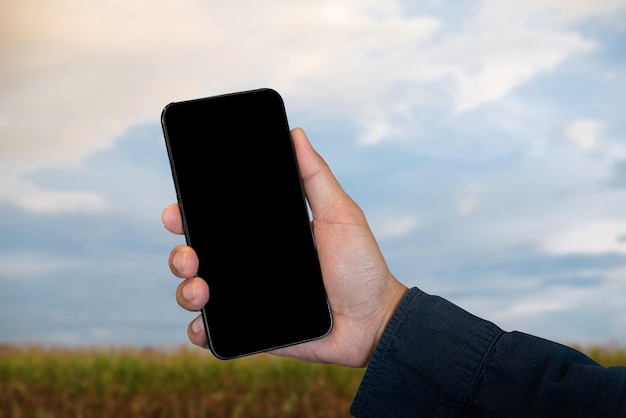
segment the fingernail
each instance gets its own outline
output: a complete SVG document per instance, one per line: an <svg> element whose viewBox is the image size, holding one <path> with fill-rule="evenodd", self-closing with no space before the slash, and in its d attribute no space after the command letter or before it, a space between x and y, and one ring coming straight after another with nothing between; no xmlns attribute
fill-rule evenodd
<svg viewBox="0 0 626 418"><path fill-rule="evenodd" d="M179 271L177 272L182 272L183 270L185 255L185 251L178 251L173 258L172 262L173 262L174 267Z"/></svg>
<svg viewBox="0 0 626 418"><path fill-rule="evenodd" d="M192 283L190 283L183 286L182 293L184 298L189 301L193 301L195 298L195 291L194 287Z"/></svg>
<svg viewBox="0 0 626 418"><path fill-rule="evenodd" d="M200 333L203 329L203 324L201 318L197 318L197 319L193 321L191 326L192 330L195 334Z"/></svg>

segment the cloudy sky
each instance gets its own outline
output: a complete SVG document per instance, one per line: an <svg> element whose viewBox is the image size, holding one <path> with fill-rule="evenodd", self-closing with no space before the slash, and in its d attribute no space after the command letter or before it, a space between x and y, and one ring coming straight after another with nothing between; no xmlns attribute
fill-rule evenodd
<svg viewBox="0 0 626 418"><path fill-rule="evenodd" d="M214 1L172 0L86 2L78 0L1 2L0 10L0 341L82 345L133 344L186 344L186 323L195 316L177 307L173 294L178 281L167 269L169 249L184 241L164 231L159 213L175 196L159 120L162 107L173 101L262 87L276 88L284 98L292 127L302 126L344 186L365 211L394 274L406 284L442 296L508 330L518 330L573 344L626 342L626 3L622 0L491 0L459 2L448 1L368 0L353 2L273 0Z"/></svg>

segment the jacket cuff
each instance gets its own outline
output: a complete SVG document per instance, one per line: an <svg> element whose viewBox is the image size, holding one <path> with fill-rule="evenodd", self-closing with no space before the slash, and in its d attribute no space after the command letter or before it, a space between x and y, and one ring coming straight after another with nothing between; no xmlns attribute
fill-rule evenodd
<svg viewBox="0 0 626 418"><path fill-rule="evenodd" d="M463 406L486 356L503 331L492 323L478 318L442 298L429 295L417 288L412 288L405 295L388 324L375 350L351 407L351 413L357 417L432 416L440 416L458 413Z"/></svg>

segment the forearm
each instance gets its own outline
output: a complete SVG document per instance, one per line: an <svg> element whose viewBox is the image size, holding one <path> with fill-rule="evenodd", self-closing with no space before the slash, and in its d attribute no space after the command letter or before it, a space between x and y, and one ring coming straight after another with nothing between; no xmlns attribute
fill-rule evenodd
<svg viewBox="0 0 626 418"><path fill-rule="evenodd" d="M441 298L428 295L415 288L407 293L388 325L377 347L350 411L357 417L400 416L555 416L597 416L626 415L626 368L605 369L577 351L558 344L520 333L505 333L497 326L474 316Z"/></svg>

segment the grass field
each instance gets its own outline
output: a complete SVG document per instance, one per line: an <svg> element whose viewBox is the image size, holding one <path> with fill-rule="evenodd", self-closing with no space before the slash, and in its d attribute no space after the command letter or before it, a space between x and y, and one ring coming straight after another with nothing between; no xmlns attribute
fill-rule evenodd
<svg viewBox="0 0 626 418"><path fill-rule="evenodd" d="M0 345L0 418L31 418L162 417L175 418L212 417L349 417L349 407L365 370L328 365L314 365L293 360L262 355L231 361L216 360L207 352L191 347L186 347L168 350L151 348L79 349ZM582 350L604 366L626 365L626 350L617 346L599 347L595 346Z"/></svg>
<svg viewBox="0 0 626 418"><path fill-rule="evenodd" d="M5 346L0 346L0 418L74 418L109 417L113 418L136 417L332 417L349 416L348 410L364 371L329 365L314 365L292 360L262 355L231 361L216 360L208 352L193 348L180 348L176 350L124 348L102 350Z"/></svg>

